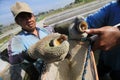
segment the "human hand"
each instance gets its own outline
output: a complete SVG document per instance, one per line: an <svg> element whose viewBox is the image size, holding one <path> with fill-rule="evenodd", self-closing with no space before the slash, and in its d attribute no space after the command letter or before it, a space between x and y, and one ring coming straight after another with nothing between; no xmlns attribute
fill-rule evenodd
<svg viewBox="0 0 120 80"><path fill-rule="evenodd" d="M96 29L89 29L84 31L89 34L94 34L98 35L97 41L96 39L95 42L93 45L93 50L102 49L100 50L105 50L106 51L111 49L117 45L120 44L120 40L119 42L120 38L120 32L118 28L109 26L104 26L104 27Z"/></svg>

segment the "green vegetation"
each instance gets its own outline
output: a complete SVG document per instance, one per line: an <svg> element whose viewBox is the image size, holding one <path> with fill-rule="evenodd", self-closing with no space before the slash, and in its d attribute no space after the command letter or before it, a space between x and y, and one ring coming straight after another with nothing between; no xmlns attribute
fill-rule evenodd
<svg viewBox="0 0 120 80"><path fill-rule="evenodd" d="M0 24L0 27L2 27L4 26Z"/></svg>
<svg viewBox="0 0 120 80"><path fill-rule="evenodd" d="M75 3L79 3L84 1L86 0L75 0Z"/></svg>
<svg viewBox="0 0 120 80"><path fill-rule="evenodd" d="M1 44L9 40L10 38L10 36L7 36L1 39L0 40L0 44Z"/></svg>
<svg viewBox="0 0 120 80"><path fill-rule="evenodd" d="M75 3L86 2L84 3L92 1L94 0L92 0L75 0L74 4Z"/></svg>
<svg viewBox="0 0 120 80"><path fill-rule="evenodd" d="M1 28L4 26L0 24L0 36L2 34L1 29Z"/></svg>
<svg viewBox="0 0 120 80"><path fill-rule="evenodd" d="M43 19L48 16L56 14L62 12L66 10L70 10L69 9L77 7L85 4L96 0L75 0L75 2L74 3L70 3L70 4L65 6L64 8L60 8L56 10L53 10L53 9L49 11L39 13L36 17L37 17L37 21L39 21Z"/></svg>

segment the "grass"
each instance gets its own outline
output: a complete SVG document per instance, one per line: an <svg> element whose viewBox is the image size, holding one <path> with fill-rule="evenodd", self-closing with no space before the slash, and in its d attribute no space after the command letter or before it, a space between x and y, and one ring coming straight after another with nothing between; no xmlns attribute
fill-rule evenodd
<svg viewBox="0 0 120 80"><path fill-rule="evenodd" d="M10 38L10 36L6 36L1 39L0 40L0 44L1 44L9 40Z"/></svg>
<svg viewBox="0 0 120 80"><path fill-rule="evenodd" d="M47 13L38 15L37 20L38 21L39 21L45 18L46 17L59 13L64 11L67 10L80 6L84 5L85 4L96 0L86 0L79 3L75 4L72 4L63 8L58 9L56 10L50 11Z"/></svg>

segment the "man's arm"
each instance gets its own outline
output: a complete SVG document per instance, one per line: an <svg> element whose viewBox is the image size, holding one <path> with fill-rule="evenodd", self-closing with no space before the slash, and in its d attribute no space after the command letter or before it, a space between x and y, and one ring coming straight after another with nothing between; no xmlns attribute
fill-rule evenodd
<svg viewBox="0 0 120 80"><path fill-rule="evenodd" d="M84 31L89 34L94 34L98 35L98 37L93 46L93 50L99 49L103 50L107 50L106 51L111 49L116 46L120 44L120 31L117 27L105 26L104 27L96 29L91 29Z"/></svg>
<svg viewBox="0 0 120 80"><path fill-rule="evenodd" d="M8 48L9 62L12 64L19 64L23 62L25 60L32 62L36 61L28 56L30 55L27 54L27 51L20 38L19 37L16 37L12 38L9 42Z"/></svg>
<svg viewBox="0 0 120 80"><path fill-rule="evenodd" d="M107 15L109 15L112 3L112 2L107 4L101 8L96 12L87 16L85 19L85 20L87 23L89 28L99 28L103 26L107 25L107 23L110 17Z"/></svg>

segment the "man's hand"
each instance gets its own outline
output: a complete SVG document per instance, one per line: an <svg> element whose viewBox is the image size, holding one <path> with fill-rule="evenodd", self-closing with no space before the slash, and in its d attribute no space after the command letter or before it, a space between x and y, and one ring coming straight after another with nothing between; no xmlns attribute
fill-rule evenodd
<svg viewBox="0 0 120 80"><path fill-rule="evenodd" d="M90 34L94 34L98 35L98 37L93 46L93 50L99 49L107 51L108 50L109 50L119 44L120 44L120 30L118 28L109 26L104 26L104 27L96 29L89 29L85 31L86 33Z"/></svg>

